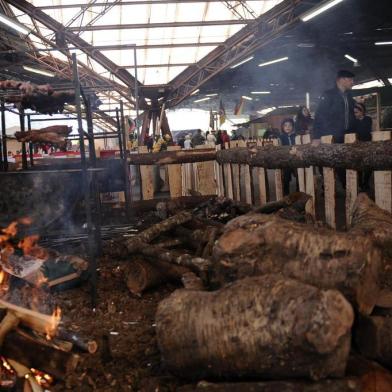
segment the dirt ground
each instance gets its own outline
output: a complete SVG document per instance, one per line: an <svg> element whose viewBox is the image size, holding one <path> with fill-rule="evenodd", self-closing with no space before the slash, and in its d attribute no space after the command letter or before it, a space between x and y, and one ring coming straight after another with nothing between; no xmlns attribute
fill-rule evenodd
<svg viewBox="0 0 392 392"><path fill-rule="evenodd" d="M130 294L124 281L124 273L125 261L118 262L102 258L100 262L98 285L98 301L95 310L91 306L89 290L87 284L83 286L56 294L56 298L63 311L63 321L66 328L79 332L83 336L94 338L99 344L100 348L96 354L83 354L81 363L76 372L63 381L58 381L52 391L119 391L165 392L174 391L178 382L163 371L161 364L160 356L156 342L154 318L157 305L159 301L170 294L176 288L172 286L165 286L145 294L140 298L135 297Z"/></svg>

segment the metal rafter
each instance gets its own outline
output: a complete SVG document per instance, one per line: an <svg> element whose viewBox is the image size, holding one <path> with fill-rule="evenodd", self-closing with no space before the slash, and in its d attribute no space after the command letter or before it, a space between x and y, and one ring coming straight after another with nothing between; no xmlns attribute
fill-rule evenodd
<svg viewBox="0 0 392 392"><path fill-rule="evenodd" d="M53 31L64 35L65 40L73 45L82 51L128 86L127 87L133 91L135 82L133 76L127 71L118 67L114 62L109 59L92 45L87 42L76 34L66 29L64 31L64 25L63 25L48 15L38 8L29 3L25 0L7 0L7 3L12 5ZM57 49L64 51L65 47Z"/></svg>
<svg viewBox="0 0 392 392"><path fill-rule="evenodd" d="M167 22L146 23L124 24L98 25L86 25L81 28L84 31L118 30L139 29L162 28L185 27L213 26L220 25L230 25L245 24L254 20L252 19L247 19L243 20L214 20L208 21L204 20L200 21ZM69 30L78 32L80 28L78 27L70 27Z"/></svg>
<svg viewBox="0 0 392 392"><path fill-rule="evenodd" d="M252 19L256 19L257 17L256 13L253 10L247 3L245 0L238 0L233 2L224 0L222 2L232 13L235 16L240 20L246 20L250 18Z"/></svg>
<svg viewBox="0 0 392 392"><path fill-rule="evenodd" d="M169 85L171 92L168 98L167 105L171 107L176 106L192 93L196 89L203 85L208 80L231 65L245 58L256 50L270 42L284 31L294 26L301 21L298 15L299 6L301 8L300 13L304 12L314 6L314 3L310 3L305 0L284 0L284 1L256 19L253 23L249 24L220 45L196 64L189 67L176 77Z"/></svg>

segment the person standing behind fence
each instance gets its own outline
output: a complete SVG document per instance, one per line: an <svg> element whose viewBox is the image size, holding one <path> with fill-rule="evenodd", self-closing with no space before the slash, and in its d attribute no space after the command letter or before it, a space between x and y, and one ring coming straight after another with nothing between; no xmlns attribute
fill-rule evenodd
<svg viewBox="0 0 392 392"><path fill-rule="evenodd" d="M216 142L216 138L214 134L216 132L212 131L207 134L206 140L206 144L208 147L215 148Z"/></svg>
<svg viewBox="0 0 392 392"><path fill-rule="evenodd" d="M198 129L192 139L192 146L195 147L199 145L203 145L205 142L205 138L203 137L201 129Z"/></svg>
<svg viewBox="0 0 392 392"><path fill-rule="evenodd" d="M354 109L354 113L355 119L353 129L356 134L357 132L358 140L361 142L366 142L371 141L372 123L372 118L366 115L366 108L364 104L360 103L355 103ZM359 172L359 186L361 191L365 192L369 190L370 186L370 178L372 172L368 170L363 170L365 171Z"/></svg>
<svg viewBox="0 0 392 392"><path fill-rule="evenodd" d="M313 123L314 121L311 116L309 109L305 106L301 106L296 116L295 125L295 131L297 135L302 135L309 134L311 131L313 127Z"/></svg>
<svg viewBox="0 0 392 392"><path fill-rule="evenodd" d="M335 143L344 143L344 135L353 129L354 119L354 106L355 102L350 93L354 83L354 74L349 71L343 70L338 72L336 79L336 86L333 88L324 92L320 99L320 102L316 111L314 125L313 135L316 140L321 139L322 136L333 135Z"/></svg>
<svg viewBox="0 0 392 392"><path fill-rule="evenodd" d="M279 137L281 145L291 146L295 144L295 140L296 134L294 130L294 121L289 118L282 121L281 128L281 132ZM296 171L290 168L285 168L287 169L283 169L283 185L284 195L288 195L290 192L290 184L292 176L294 176L296 183L296 188L298 188L296 177Z"/></svg>
<svg viewBox="0 0 392 392"><path fill-rule="evenodd" d="M191 149L192 147L191 135L189 134L185 136L184 147L186 149Z"/></svg>

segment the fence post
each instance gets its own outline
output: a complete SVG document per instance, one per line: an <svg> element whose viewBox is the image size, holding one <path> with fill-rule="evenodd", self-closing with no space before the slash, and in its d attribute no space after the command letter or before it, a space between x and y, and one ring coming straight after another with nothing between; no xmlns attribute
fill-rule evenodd
<svg viewBox="0 0 392 392"><path fill-rule="evenodd" d="M234 200L236 201L240 201L240 166L237 164L233 164L231 165L232 169L232 174L233 190ZM235 148L239 147L239 145L238 141L231 141L230 144L230 148Z"/></svg>
<svg viewBox="0 0 392 392"><path fill-rule="evenodd" d="M298 168L297 170L298 174L298 178L299 190L301 192L306 192L305 181L305 169L303 168ZM297 145L301 145L302 143L302 137L301 135L297 135L295 139L295 144Z"/></svg>
<svg viewBox="0 0 392 392"><path fill-rule="evenodd" d="M216 160L214 164L215 166L215 175L217 187L217 192L218 196L224 196L224 187L223 172L222 167ZM216 145L216 149L218 152L221 148L221 146L220 145Z"/></svg>
<svg viewBox="0 0 392 392"><path fill-rule="evenodd" d="M274 172L275 184L276 200L279 200L283 198L283 180L282 169L275 169ZM279 139L273 139L273 144L274 146L278 146L281 144L280 143Z"/></svg>
<svg viewBox="0 0 392 392"><path fill-rule="evenodd" d="M144 200L149 200L154 198L154 185L153 170L153 166L151 165L140 165L141 183L141 199ZM148 153L148 150L146 146L141 146L139 147L138 148L138 152L141 153Z"/></svg>
<svg viewBox="0 0 392 392"><path fill-rule="evenodd" d="M269 198L269 190L268 179L266 170L262 167L258 167L256 168L257 172L257 176L259 189L259 197L260 205L262 205L268 202ZM263 146L263 144L262 140L258 140L257 142L257 146Z"/></svg>
<svg viewBox="0 0 392 392"><path fill-rule="evenodd" d="M180 197L182 194L182 183L181 168L181 164L171 164L166 166L168 166L168 171L167 169L169 182L170 197L174 198L176 197ZM168 146L168 151L172 151L181 150L181 146Z"/></svg>
<svg viewBox="0 0 392 392"><path fill-rule="evenodd" d="M234 198L233 185L232 170L230 162L223 165L223 166L225 178L225 196L233 200ZM230 147L230 142L226 142L225 145L225 149L229 149Z"/></svg>
<svg viewBox="0 0 392 392"><path fill-rule="evenodd" d="M313 201L311 209L309 212L312 216L314 219L316 216L316 212L315 208L316 204L315 180L314 173L314 168L315 167L311 166L307 168L305 168L305 189L306 193L312 197ZM310 144L311 140L310 135L303 135L302 140L302 144Z"/></svg>
<svg viewBox="0 0 392 392"><path fill-rule="evenodd" d="M210 161L200 162L194 163L195 171L194 169L195 179L195 190L199 192L203 195L207 195L216 194L216 185L214 175L214 163ZM207 145L200 145L195 147L195 149L205 149Z"/></svg>
<svg viewBox="0 0 392 392"><path fill-rule="evenodd" d="M391 171L374 171L375 193L375 201L378 206L383 209L391 213L392 205L392 175ZM385 141L391 139L391 131L377 131L372 133L372 141Z"/></svg>
<svg viewBox="0 0 392 392"><path fill-rule="evenodd" d="M331 228L336 229L336 200L335 198L336 194L335 171L333 168L323 167L324 192L325 210L325 218L326 222ZM333 136L321 136L321 142L325 144L333 144Z"/></svg>
<svg viewBox="0 0 392 392"><path fill-rule="evenodd" d="M356 199L358 194L358 172L354 170L346 170L346 199L345 203L346 217L346 225L347 229L350 227L351 223L352 210ZM357 140L357 133L345 134L345 143L355 143Z"/></svg>

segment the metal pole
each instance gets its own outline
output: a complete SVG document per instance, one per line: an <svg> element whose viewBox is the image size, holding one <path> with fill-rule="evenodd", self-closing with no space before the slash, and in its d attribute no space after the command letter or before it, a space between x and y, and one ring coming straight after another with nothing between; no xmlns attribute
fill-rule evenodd
<svg viewBox="0 0 392 392"><path fill-rule="evenodd" d="M121 129L120 119L119 112L118 108L116 108L116 119L117 123L118 139L119 146L120 152L120 158L123 159L124 157L124 153L122 140Z"/></svg>
<svg viewBox="0 0 392 392"><path fill-rule="evenodd" d="M124 167L125 185L124 183L125 188L124 192L126 208L126 212L129 218L130 214L130 204L131 200L130 181L130 170L128 162L128 154L127 143L126 130L124 122L123 102L120 101L120 118L123 137L123 146L124 154L123 161Z"/></svg>
<svg viewBox="0 0 392 392"><path fill-rule="evenodd" d="M84 143L84 134L82 120L81 95L81 89L78 72L76 54L72 52L73 81L75 88L75 103L77 114L78 128L80 149L82 176L82 184L84 193L86 217L87 219L88 243L89 259L89 271L91 290L91 295L92 307L96 306L97 293L96 284L97 286L96 255L94 240L91 204L91 193L86 158Z"/></svg>
<svg viewBox="0 0 392 392"><path fill-rule="evenodd" d="M306 106L310 111L310 96L309 92L306 92Z"/></svg>
<svg viewBox="0 0 392 392"><path fill-rule="evenodd" d="M90 160L93 164L93 167L95 167L96 160L96 156L94 139L93 122L91 110L91 106L90 99L87 98L85 102L86 110L87 131L89 136L88 140L89 146L89 154Z"/></svg>
<svg viewBox="0 0 392 392"><path fill-rule="evenodd" d="M5 107L4 100L2 100L1 103L1 118L2 134L2 138L3 158L3 169L4 171L8 171L8 157L7 144L6 131L5 112Z"/></svg>
<svg viewBox="0 0 392 392"><path fill-rule="evenodd" d="M27 162L27 158L26 143L24 142L22 142L22 168L23 170L27 170L28 166ZM20 123L20 129L22 134L26 133L25 132L25 120L24 109L20 109L19 115Z"/></svg>
<svg viewBox="0 0 392 392"><path fill-rule="evenodd" d="M135 94L135 99L136 119L135 123L136 127L138 145L140 145L140 141L139 139L140 135L139 128L139 102L138 83L137 63L137 50L135 45L134 50L134 64L135 82L135 86L134 90Z"/></svg>
<svg viewBox="0 0 392 392"><path fill-rule="evenodd" d="M30 164L32 168L34 166L34 162L33 155L34 154L33 147L33 143L31 142L29 142L29 146L30 160ZM31 131L31 119L30 115L27 116L28 122L28 131Z"/></svg>

